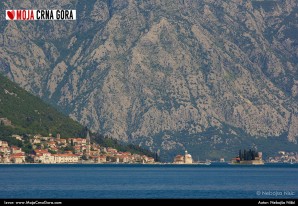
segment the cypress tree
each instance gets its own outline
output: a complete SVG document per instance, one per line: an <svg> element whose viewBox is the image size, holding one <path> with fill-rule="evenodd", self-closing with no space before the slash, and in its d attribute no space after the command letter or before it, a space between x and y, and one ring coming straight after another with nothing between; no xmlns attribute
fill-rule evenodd
<svg viewBox="0 0 298 206"><path fill-rule="evenodd" d="M252 160L252 153L251 148L248 153L248 160Z"/></svg>
<svg viewBox="0 0 298 206"><path fill-rule="evenodd" d="M159 159L157 151L155 154L155 162L159 162Z"/></svg>
<svg viewBox="0 0 298 206"><path fill-rule="evenodd" d="M252 160L255 160L255 151L252 151Z"/></svg>

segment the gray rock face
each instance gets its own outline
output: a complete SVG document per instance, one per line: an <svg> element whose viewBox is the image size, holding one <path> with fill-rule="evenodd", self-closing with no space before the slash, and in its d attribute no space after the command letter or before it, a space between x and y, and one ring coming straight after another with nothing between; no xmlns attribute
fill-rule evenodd
<svg viewBox="0 0 298 206"><path fill-rule="evenodd" d="M73 118L92 129L119 139L145 145L153 150L170 151L181 150L193 146L193 152L208 139L208 147L216 149L216 145L232 145L236 140L242 142L242 136L261 138L276 137L297 144L298 127L298 2L294 0L260 1L228 0L224 1L206 0L195 1L187 0L160 0L142 1L120 0L109 1L93 0L88 2L71 0L57 1L43 1L42 6L37 1L22 1L21 6L14 3L2 3L1 9L20 8L64 8L77 9L77 21L42 21L2 21L0 28L0 70L24 88L63 109ZM218 132L206 135L210 129Z"/></svg>

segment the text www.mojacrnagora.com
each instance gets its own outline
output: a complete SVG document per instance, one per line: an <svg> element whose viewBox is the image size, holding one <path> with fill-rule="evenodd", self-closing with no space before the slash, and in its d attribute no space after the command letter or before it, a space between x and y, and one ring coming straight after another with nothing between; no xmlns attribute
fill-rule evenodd
<svg viewBox="0 0 298 206"><path fill-rule="evenodd" d="M4 201L4 204L7 205L58 205L63 203L61 202L55 202L45 201L47 200L43 201L39 201L35 200L37 201Z"/></svg>
<svg viewBox="0 0 298 206"><path fill-rule="evenodd" d="M258 191L255 193L259 196L275 196L273 197L282 196L288 196L286 197L293 196L291 197L295 196L295 192L293 191Z"/></svg>

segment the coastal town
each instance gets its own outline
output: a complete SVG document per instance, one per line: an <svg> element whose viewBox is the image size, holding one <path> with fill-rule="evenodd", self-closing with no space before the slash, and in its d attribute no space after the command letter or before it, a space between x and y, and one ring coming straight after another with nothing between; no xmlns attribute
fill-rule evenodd
<svg viewBox="0 0 298 206"><path fill-rule="evenodd" d="M96 143L91 142L89 133L88 132L86 138L61 138L59 133L54 137L50 135L46 137L41 135L35 135L29 140L32 145L32 151L30 154L26 154L20 147L9 145L7 141L0 140L0 163L42 163L46 164L77 163L136 163L151 164L155 162L154 158L143 155L126 152L117 151L117 149L109 147L103 147ZM11 137L21 141L24 141L22 136L18 135L14 135Z"/></svg>
<svg viewBox="0 0 298 206"><path fill-rule="evenodd" d="M278 150L278 155L274 156L270 156L268 159L268 162L271 163L298 163L298 153L296 152L279 151Z"/></svg>
<svg viewBox="0 0 298 206"><path fill-rule="evenodd" d="M30 143L32 146L32 151L29 153L25 153L20 147L13 145L9 145L7 141L0 140L0 163L18 163L16 164L27 163L54 164L61 164L68 163L72 164L81 163L132 163L153 164L157 163L153 157L145 156L147 155L134 154L130 152L123 152L111 147L105 147L93 142L91 142L89 132L87 132L86 138L82 138L78 137L74 138L62 138L59 133L54 137L50 134L47 136L35 135L30 138ZM278 163L298 163L298 153L282 151L278 151L278 156L270 157L266 160L262 160L262 153L259 151L251 161L251 164ZM172 163L175 164L201 164L210 165L212 161L194 161L191 155L186 150L184 155L179 154L175 156ZM241 163L239 156L237 157L232 159L230 163L234 164ZM12 138L23 142L24 140L22 136L18 135L12 135ZM224 158L220 158L219 162L224 162ZM247 163L244 159L243 163Z"/></svg>

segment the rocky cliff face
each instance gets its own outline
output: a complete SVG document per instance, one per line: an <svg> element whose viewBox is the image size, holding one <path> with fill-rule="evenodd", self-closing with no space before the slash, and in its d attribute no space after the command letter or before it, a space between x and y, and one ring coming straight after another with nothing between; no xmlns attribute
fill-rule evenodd
<svg viewBox="0 0 298 206"><path fill-rule="evenodd" d="M52 1L25 1L19 2L1 2L2 20L6 9L19 8L62 8L77 9L78 20L73 22L65 21L1 21L0 30L0 71L29 91L60 107L72 117L93 130L127 141L134 142L166 153L192 148L191 152L196 153L204 147L211 151L224 150L232 145L243 144L249 139L248 143L260 148L260 141L266 140L269 146L271 141L284 141L285 137L288 142L297 143L298 129L298 2L294 0L261 1L229 0L224 1L206 0L195 1L187 0L153 0L149 1L117 0L101 0L79 1L74 0Z"/></svg>

